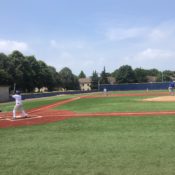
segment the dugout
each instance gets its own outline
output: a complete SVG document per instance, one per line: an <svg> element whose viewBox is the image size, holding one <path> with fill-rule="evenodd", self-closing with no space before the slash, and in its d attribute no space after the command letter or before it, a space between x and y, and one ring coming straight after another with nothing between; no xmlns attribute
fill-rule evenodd
<svg viewBox="0 0 175 175"><path fill-rule="evenodd" d="M115 85L107 84L101 84L100 87L100 91L103 91L104 87L105 89L106 87L107 91L121 91L136 90L163 90L168 89L169 85L169 83L167 82L157 82L159 83L155 82L157 83L139 83L123 84L113 84Z"/></svg>
<svg viewBox="0 0 175 175"><path fill-rule="evenodd" d="M10 101L9 100L9 86L6 86L0 85L0 102Z"/></svg>

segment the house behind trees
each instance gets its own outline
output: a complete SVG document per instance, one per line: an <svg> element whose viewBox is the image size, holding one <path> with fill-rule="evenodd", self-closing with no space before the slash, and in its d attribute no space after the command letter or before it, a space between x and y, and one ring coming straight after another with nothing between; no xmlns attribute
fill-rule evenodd
<svg viewBox="0 0 175 175"><path fill-rule="evenodd" d="M81 78L79 79L80 89L83 91L90 91L91 90L91 86L92 82L91 78Z"/></svg>

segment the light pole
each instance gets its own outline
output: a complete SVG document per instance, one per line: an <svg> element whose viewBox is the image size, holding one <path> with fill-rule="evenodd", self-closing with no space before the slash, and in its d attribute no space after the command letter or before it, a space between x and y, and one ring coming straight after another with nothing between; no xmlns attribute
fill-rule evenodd
<svg viewBox="0 0 175 175"><path fill-rule="evenodd" d="M14 83L14 94L16 90L16 83Z"/></svg>
<svg viewBox="0 0 175 175"><path fill-rule="evenodd" d="M163 70L162 72L162 84L163 82Z"/></svg>
<svg viewBox="0 0 175 175"><path fill-rule="evenodd" d="M100 91L100 80L98 80L98 91Z"/></svg>
<svg viewBox="0 0 175 175"><path fill-rule="evenodd" d="M98 91L100 91L100 73L97 73L98 77Z"/></svg>

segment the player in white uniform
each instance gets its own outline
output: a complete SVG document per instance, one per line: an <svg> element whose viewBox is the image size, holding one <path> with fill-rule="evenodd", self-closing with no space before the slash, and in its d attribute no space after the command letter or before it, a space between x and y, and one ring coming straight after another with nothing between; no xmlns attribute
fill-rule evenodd
<svg viewBox="0 0 175 175"><path fill-rule="evenodd" d="M103 90L105 96L107 96L107 89L105 87Z"/></svg>
<svg viewBox="0 0 175 175"><path fill-rule="evenodd" d="M16 91L15 95L13 95L11 96L15 99L16 103L13 110L13 119L16 119L16 112L19 111L21 112L21 117L27 117L27 112L26 114L23 108L22 99L22 98L20 94L20 91Z"/></svg>

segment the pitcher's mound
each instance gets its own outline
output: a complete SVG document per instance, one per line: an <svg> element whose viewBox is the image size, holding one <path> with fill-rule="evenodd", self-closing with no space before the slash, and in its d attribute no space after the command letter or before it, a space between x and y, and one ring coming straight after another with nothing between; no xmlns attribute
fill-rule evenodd
<svg viewBox="0 0 175 175"><path fill-rule="evenodd" d="M163 102L175 102L175 96L159 96L161 97L149 98L143 100L145 101L150 101Z"/></svg>

